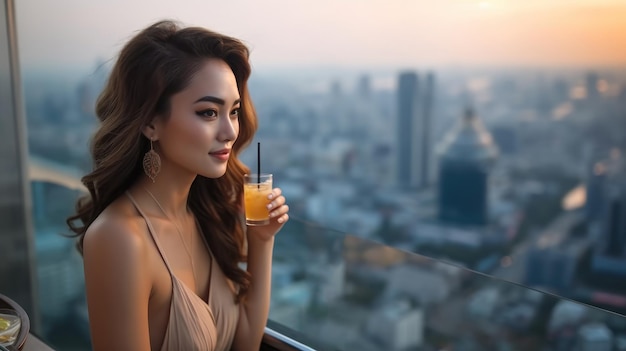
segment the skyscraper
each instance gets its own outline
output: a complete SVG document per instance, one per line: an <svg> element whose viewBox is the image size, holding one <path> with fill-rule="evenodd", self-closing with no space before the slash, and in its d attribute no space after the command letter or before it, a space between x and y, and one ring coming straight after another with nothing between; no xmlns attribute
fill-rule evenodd
<svg viewBox="0 0 626 351"><path fill-rule="evenodd" d="M423 89L419 86L418 75L414 72L409 71L400 73L398 80L397 97L397 111L398 115L397 122L397 156L397 177L398 185L403 188L419 188L428 185L429 159L431 151L430 142L430 122L433 105L434 75L430 72L426 78Z"/></svg>
<svg viewBox="0 0 626 351"><path fill-rule="evenodd" d="M360 98L365 99L369 99L371 96L371 83L370 76L366 74L364 74L359 77L358 81L357 90L357 94Z"/></svg>
<svg viewBox="0 0 626 351"><path fill-rule="evenodd" d="M416 73L412 72L404 72L399 75L397 93L397 109L398 117L397 122L398 136L397 140L398 144L397 149L398 158L397 171L397 175L398 185L402 187L411 187L416 185L416 180L414 176L417 172L417 163L415 159L415 149L418 143L414 137L414 122L417 118L418 88L418 77Z"/></svg>
<svg viewBox="0 0 626 351"><path fill-rule="evenodd" d="M461 225L482 226L488 222L488 187L489 169L497 154L497 150L490 135L482 125L471 109L467 109L462 120L446 137L442 143L441 156L439 166L438 200L439 204L439 217L442 221Z"/></svg>
<svg viewBox="0 0 626 351"><path fill-rule="evenodd" d="M618 261L622 262L626 262L626 183L622 180L613 179L611 183L606 184L605 195L605 204L602 215L604 240L600 241L600 255L606 256L607 259L612 258L607 266L615 266ZM598 268L602 264L598 264L599 260L594 257L592 263L596 264L594 268ZM626 274L626 267L619 270L621 274ZM621 263L619 267L624 267Z"/></svg>
<svg viewBox="0 0 626 351"><path fill-rule="evenodd" d="M432 118L434 103L435 78L433 73L429 72L426 76L425 85L421 95L422 99L422 114L420 117L421 123L421 128L418 133L421 144L421 149L419 176L419 186L422 187L426 186L430 183L431 165L431 160L433 155L432 151L431 128Z"/></svg>
<svg viewBox="0 0 626 351"><path fill-rule="evenodd" d="M597 74L594 72L589 72L586 74L585 81L585 85L586 89L587 99L592 100L597 100L599 96L598 85L599 78Z"/></svg>
<svg viewBox="0 0 626 351"><path fill-rule="evenodd" d="M602 221L605 211L604 207L608 205L606 190L608 179L607 165L603 162L598 162L591 166L592 170L589 171L587 176L585 210L587 218L590 222L595 221Z"/></svg>

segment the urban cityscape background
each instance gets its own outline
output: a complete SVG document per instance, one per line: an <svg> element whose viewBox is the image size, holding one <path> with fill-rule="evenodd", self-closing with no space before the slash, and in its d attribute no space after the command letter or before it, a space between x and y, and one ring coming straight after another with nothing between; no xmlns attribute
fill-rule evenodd
<svg viewBox="0 0 626 351"><path fill-rule="evenodd" d="M249 85L261 124L255 140L261 142L264 171L271 172L289 201L292 219L276 239L270 320L312 339L324 334L323 343L336 350L626 350L626 261L626 183L624 157L626 150L626 61L623 66L583 65L576 67L439 67L412 65L367 68L311 67L254 71ZM89 142L97 122L93 107L113 61L95 56L85 70L54 70L22 68L30 156L40 298L44 339L61 350L89 350L89 338L81 260L64 223L81 191L75 181L90 169ZM63 174L65 179L55 184L37 180L39 173ZM241 156L247 166L256 167L256 156L251 148Z"/></svg>

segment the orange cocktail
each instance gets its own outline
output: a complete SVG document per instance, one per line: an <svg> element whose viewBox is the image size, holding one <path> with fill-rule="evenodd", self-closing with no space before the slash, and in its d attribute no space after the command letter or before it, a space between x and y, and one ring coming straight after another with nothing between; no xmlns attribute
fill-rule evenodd
<svg viewBox="0 0 626 351"><path fill-rule="evenodd" d="M251 225L265 225L269 223L269 211L267 206L271 201L268 197L272 190L272 174L261 174L260 178L255 174L250 175L245 175L244 192L244 204L245 208L246 224Z"/></svg>

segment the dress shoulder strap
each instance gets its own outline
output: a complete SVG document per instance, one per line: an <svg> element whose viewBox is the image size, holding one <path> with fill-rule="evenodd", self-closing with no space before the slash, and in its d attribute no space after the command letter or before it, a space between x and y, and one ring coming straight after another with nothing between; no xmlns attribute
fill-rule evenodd
<svg viewBox="0 0 626 351"><path fill-rule="evenodd" d="M149 219L141 209L136 201L132 195L127 191L125 193L128 198L141 216L142 216L146 223L151 237L157 248L159 253L165 264L170 274L173 275L173 272L163 251L160 245L153 226Z"/></svg>

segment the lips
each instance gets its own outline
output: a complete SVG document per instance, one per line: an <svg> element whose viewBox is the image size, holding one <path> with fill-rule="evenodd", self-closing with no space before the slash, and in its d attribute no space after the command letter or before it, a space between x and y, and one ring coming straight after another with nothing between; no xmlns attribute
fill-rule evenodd
<svg viewBox="0 0 626 351"><path fill-rule="evenodd" d="M222 149L220 150L214 151L209 153L209 155L221 161L227 161L229 158L230 153L230 149Z"/></svg>
<svg viewBox="0 0 626 351"><path fill-rule="evenodd" d="M229 155L230 151L230 149L223 149L215 151L209 153L209 154L214 155L218 155L222 156Z"/></svg>

